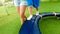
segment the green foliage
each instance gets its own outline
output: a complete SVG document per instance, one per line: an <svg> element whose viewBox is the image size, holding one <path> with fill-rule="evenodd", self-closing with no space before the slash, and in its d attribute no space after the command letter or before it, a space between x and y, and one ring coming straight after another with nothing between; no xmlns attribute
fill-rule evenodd
<svg viewBox="0 0 60 34"><path fill-rule="evenodd" d="M3 6L2 2L0 2L0 6Z"/></svg>
<svg viewBox="0 0 60 34"><path fill-rule="evenodd" d="M5 2L8 2L10 0L5 0Z"/></svg>
<svg viewBox="0 0 60 34"><path fill-rule="evenodd" d="M13 0L5 0L5 2L11 1Z"/></svg>

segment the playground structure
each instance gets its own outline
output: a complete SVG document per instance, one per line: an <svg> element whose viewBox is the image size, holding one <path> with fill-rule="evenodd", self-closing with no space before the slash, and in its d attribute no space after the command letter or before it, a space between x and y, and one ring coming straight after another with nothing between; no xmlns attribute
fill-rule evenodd
<svg viewBox="0 0 60 34"><path fill-rule="evenodd" d="M36 16L35 14L31 20L25 20L22 26L21 27L20 32L19 30L19 34L42 34L38 26L38 22L41 18L49 16L58 16L56 17L60 18L60 12L43 12L45 13L40 13L40 15Z"/></svg>

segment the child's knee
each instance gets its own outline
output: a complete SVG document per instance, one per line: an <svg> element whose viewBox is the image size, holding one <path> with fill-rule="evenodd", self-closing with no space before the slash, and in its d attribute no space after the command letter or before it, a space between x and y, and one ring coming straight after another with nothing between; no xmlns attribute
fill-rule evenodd
<svg viewBox="0 0 60 34"><path fill-rule="evenodd" d="M32 5L28 7L28 8L32 8Z"/></svg>

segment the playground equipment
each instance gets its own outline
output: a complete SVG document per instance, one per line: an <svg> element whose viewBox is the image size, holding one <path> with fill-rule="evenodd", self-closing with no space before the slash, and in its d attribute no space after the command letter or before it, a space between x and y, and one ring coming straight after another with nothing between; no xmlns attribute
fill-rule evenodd
<svg viewBox="0 0 60 34"><path fill-rule="evenodd" d="M20 28L19 34L42 34L38 26L38 21L43 17L51 16L55 16L60 17L60 12L43 12L45 13L40 13L40 15L36 16L35 14L31 20L25 20L22 26L21 25L21 30Z"/></svg>

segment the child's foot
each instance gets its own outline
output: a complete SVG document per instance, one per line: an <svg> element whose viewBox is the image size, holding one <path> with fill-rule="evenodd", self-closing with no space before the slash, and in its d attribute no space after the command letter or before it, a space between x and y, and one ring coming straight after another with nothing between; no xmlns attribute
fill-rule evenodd
<svg viewBox="0 0 60 34"><path fill-rule="evenodd" d="M39 15L39 11L38 12L37 10L36 15Z"/></svg>
<svg viewBox="0 0 60 34"><path fill-rule="evenodd" d="M30 15L27 19L27 20L31 20L31 19L33 16L34 15Z"/></svg>

